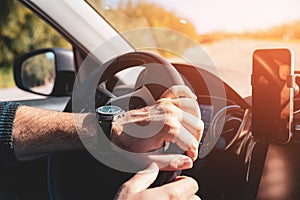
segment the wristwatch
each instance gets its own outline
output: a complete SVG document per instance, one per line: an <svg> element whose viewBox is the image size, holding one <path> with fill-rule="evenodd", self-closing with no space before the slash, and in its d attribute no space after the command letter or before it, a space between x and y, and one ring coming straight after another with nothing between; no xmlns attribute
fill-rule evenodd
<svg viewBox="0 0 300 200"><path fill-rule="evenodd" d="M114 122L117 118L122 117L125 112L123 109L117 106L113 105L106 105L99 107L96 109L96 113L99 124L101 127L104 133L109 140L111 140L112 128L112 122Z"/></svg>

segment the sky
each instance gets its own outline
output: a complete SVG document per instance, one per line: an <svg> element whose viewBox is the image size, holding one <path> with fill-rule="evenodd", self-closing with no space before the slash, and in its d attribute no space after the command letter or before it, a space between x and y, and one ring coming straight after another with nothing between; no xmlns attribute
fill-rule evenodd
<svg viewBox="0 0 300 200"><path fill-rule="evenodd" d="M300 0L146 0L149 2L154 2L162 6L168 10L175 11L181 17L188 20L196 26L197 32L202 34L217 31L238 32L259 30L296 20L300 20Z"/></svg>

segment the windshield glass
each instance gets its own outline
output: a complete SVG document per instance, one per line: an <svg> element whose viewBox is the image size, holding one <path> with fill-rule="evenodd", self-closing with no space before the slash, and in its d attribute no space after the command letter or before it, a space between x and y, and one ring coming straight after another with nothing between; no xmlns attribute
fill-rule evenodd
<svg viewBox="0 0 300 200"><path fill-rule="evenodd" d="M193 59L193 56L203 61L195 63L207 67L213 64L216 68L219 76L239 93L243 97L247 96L251 94L251 86L250 82L252 67L252 54L256 48L289 48L293 50L295 54L295 69L300 70L300 25L300 1L296 0L258 0L248 1L242 0L210 1L188 0L190 1L158 0L145 0L141 1L133 0L89 0L88 3L96 10L120 33L124 34L126 39L138 50L150 40L158 47L156 51L166 58L173 62L179 61L178 57L182 58L193 50L201 48L206 53L206 57L201 56L196 51L188 58ZM144 48L152 51L154 48ZM150 32L148 28L152 28ZM147 38L146 42L143 38Z"/></svg>

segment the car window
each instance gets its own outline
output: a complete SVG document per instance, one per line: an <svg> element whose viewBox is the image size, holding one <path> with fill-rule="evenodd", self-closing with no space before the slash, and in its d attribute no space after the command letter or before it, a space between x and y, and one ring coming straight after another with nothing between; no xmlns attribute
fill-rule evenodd
<svg viewBox="0 0 300 200"><path fill-rule="evenodd" d="M143 1L133 0L87 0L87 2L121 33L130 31L137 28L144 29L148 27L158 27L173 30L181 33L187 36L198 44L206 52L213 62L222 78L242 96L247 96L251 94L251 87L250 82L251 74L252 54L256 48L280 48L284 47L292 49L295 53L295 66L298 71L300 68L300 28L300 15L298 10L300 2L296 0L278 1L268 0L240 1L242 0L210 1L204 1L192 0L188 1L158 0L147 0ZM180 49L179 53L183 55L195 49L173 34L152 34L156 43L167 44L168 47ZM140 46L138 38L136 33L133 38L136 42L129 42L134 46ZM160 51L161 55L172 61L172 55L164 52ZM146 34L139 34L140 37L145 37ZM195 57L199 57L199 53L195 53Z"/></svg>
<svg viewBox="0 0 300 200"><path fill-rule="evenodd" d="M13 62L16 57L25 53L38 49L52 47L60 47L68 49L71 49L71 44L69 43L59 34L47 24L28 9L15 0L2 3L0 9L0 60L0 101L11 100L20 100L42 98L46 98L43 96L35 95L21 90L16 87L13 76Z"/></svg>

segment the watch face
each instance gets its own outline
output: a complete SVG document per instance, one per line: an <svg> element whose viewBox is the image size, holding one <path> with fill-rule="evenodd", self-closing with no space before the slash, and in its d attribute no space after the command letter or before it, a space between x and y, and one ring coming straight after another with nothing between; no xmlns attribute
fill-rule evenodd
<svg viewBox="0 0 300 200"><path fill-rule="evenodd" d="M106 106L102 106L96 109L96 111L98 114L105 115L115 115L121 112L123 112L123 109L117 106L109 105L104 105Z"/></svg>

